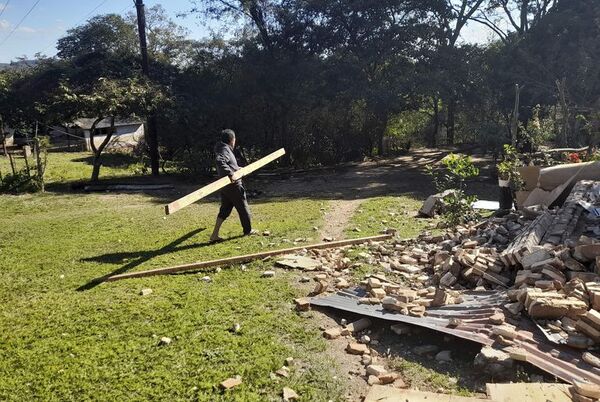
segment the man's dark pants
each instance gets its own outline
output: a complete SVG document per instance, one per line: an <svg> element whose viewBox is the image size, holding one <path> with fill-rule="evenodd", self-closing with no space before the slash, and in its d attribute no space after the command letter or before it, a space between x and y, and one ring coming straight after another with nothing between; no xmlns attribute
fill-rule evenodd
<svg viewBox="0 0 600 402"><path fill-rule="evenodd" d="M242 183L231 183L221 190L221 205L218 217L224 220L228 218L234 207L238 212L243 229L245 235L251 233L251 223L249 206L247 202L246 193Z"/></svg>

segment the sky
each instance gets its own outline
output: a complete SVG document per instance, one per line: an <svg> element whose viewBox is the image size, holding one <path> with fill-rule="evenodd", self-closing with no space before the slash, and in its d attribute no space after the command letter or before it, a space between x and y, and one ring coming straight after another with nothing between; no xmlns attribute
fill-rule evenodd
<svg viewBox="0 0 600 402"><path fill-rule="evenodd" d="M23 56L31 59L38 51L47 56L52 56L56 54L56 40L65 35L67 30L83 23L94 15L112 13L124 14L135 9L133 0L0 0L0 63L5 63ZM167 12L178 24L187 28L190 32L190 37L194 39L201 39L209 35L209 29L199 24L197 18L190 16L184 18L176 15L191 9L190 0L145 0L146 7L150 7L156 4L161 4ZM462 39L467 42L484 43L490 38L490 31L482 25L474 23L467 26L463 32ZM34 4L35 6L29 15L25 16Z"/></svg>

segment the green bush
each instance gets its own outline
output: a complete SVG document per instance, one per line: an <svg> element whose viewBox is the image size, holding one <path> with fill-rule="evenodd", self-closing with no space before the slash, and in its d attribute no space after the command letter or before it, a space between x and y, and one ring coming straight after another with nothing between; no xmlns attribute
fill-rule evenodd
<svg viewBox="0 0 600 402"><path fill-rule="evenodd" d="M443 204L442 219L445 226L454 226L476 220L479 216L476 211L472 208L472 204L478 199L475 195L466 195L466 181L479 175L479 169L475 167L470 157L464 155L450 154L442 160L443 170L437 170L428 165L428 173L432 176L437 192L447 192L443 199Z"/></svg>
<svg viewBox="0 0 600 402"><path fill-rule="evenodd" d="M18 194L21 193L30 193L39 191L39 186L35 175L32 175L26 168L13 174L11 173L2 176L0 180L0 193Z"/></svg>

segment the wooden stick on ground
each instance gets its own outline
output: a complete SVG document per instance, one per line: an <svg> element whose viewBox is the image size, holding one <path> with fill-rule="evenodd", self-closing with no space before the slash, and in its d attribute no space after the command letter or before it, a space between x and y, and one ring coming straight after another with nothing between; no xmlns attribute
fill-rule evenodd
<svg viewBox="0 0 600 402"><path fill-rule="evenodd" d="M231 182L230 177L224 177L197 190L183 197L176 200L165 206L165 212L167 215L172 214L185 207L221 189L230 184ZM279 158L285 154L285 150L282 148L240 169L232 176L235 181L261 168L271 162Z"/></svg>
<svg viewBox="0 0 600 402"><path fill-rule="evenodd" d="M257 253L208 261L150 270L120 274L108 277L105 281L114 281L122 279L144 277L156 275L162 275L194 270L217 266L228 265L247 262L268 257L296 252L306 249L323 249L339 247L373 241L380 241L390 239L394 234L386 234L375 236L321 243L290 248Z"/></svg>

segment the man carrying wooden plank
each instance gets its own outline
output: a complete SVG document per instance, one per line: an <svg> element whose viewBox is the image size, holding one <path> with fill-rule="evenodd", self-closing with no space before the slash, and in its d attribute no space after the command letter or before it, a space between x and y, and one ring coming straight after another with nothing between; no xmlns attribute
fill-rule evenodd
<svg viewBox="0 0 600 402"><path fill-rule="evenodd" d="M241 179L234 180L233 174L240 169L233 151L236 141L235 132L229 128L221 132L221 137L215 146L214 150L216 155L216 165L219 178L228 176L232 182L221 190L221 204L220 209L210 241L215 242L224 240L218 236L222 224L230 215L234 207L238 212L244 235L249 235L257 233L252 228L250 211L246 196L246 192Z"/></svg>

